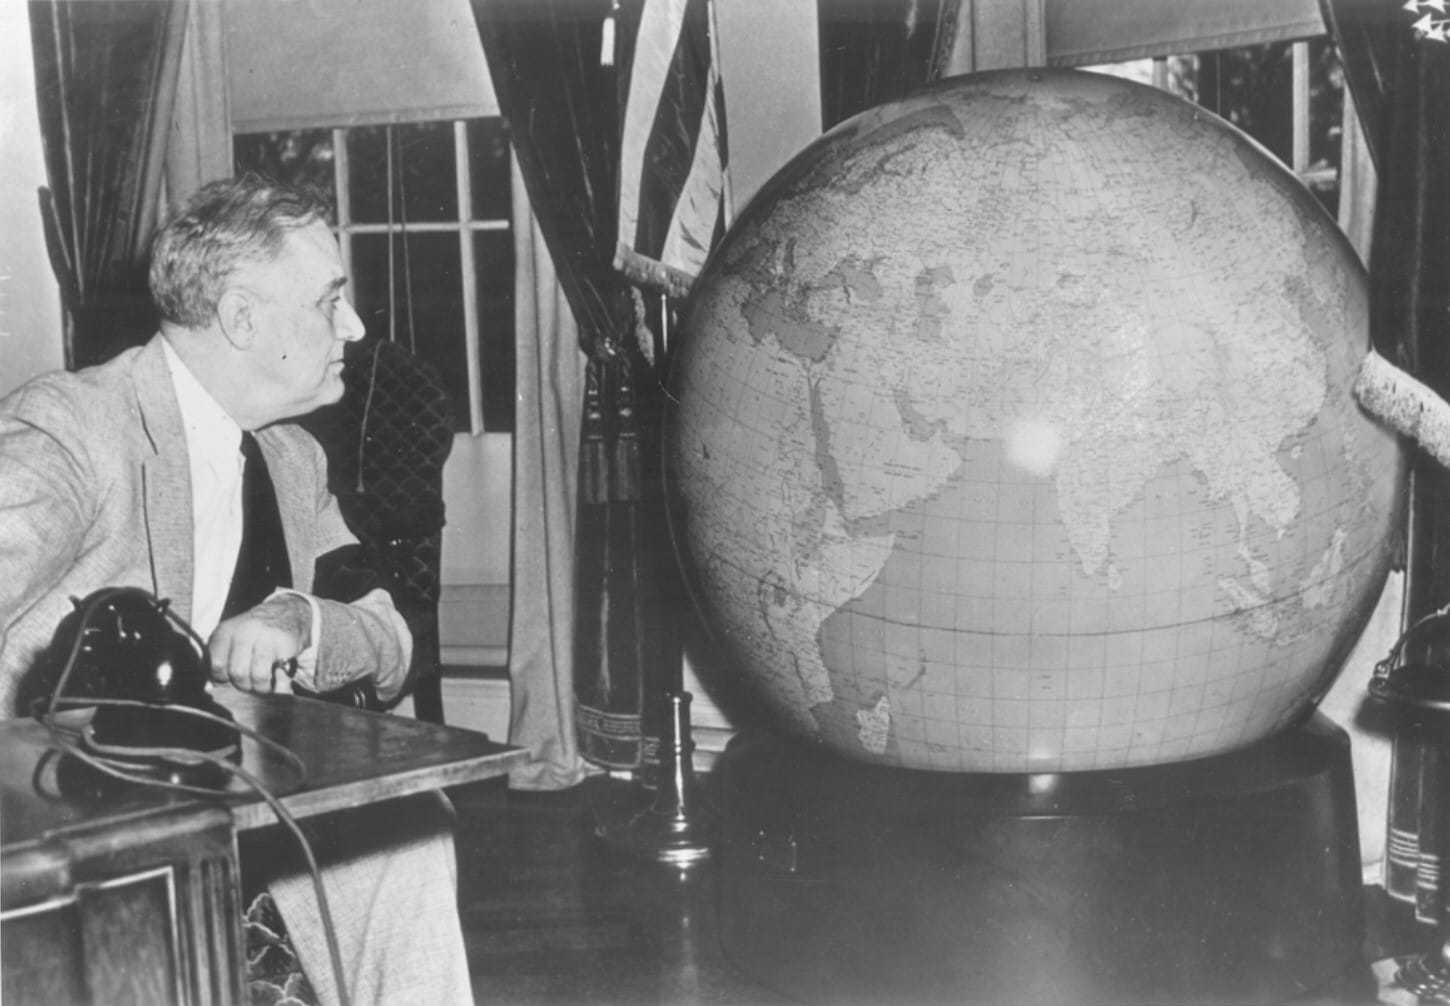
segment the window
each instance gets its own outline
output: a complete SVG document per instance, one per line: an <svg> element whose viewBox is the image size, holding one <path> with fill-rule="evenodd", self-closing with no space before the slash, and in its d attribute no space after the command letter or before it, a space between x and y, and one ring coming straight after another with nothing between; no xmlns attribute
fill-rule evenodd
<svg viewBox="0 0 1450 1006"><path fill-rule="evenodd" d="M401 342L441 371L453 402L457 431L510 432L513 428L514 379L513 238L511 231L510 150L501 118L490 118L244 134L234 137L236 169L258 171L282 181L313 186L332 199L342 258L356 306L371 338L383 338Z"/></svg>
<svg viewBox="0 0 1450 1006"><path fill-rule="evenodd" d="M1283 42L1099 66L1090 69L1149 82L1194 101L1225 118L1255 138L1295 172L1333 216L1337 212L1343 96L1343 78L1335 48L1326 37L1303 41Z"/></svg>

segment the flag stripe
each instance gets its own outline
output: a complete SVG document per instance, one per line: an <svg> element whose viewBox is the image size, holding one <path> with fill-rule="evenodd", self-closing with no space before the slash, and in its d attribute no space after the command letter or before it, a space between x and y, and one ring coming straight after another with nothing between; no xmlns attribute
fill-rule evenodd
<svg viewBox="0 0 1450 1006"><path fill-rule="evenodd" d="M728 191L724 163L723 89L719 79L708 0L645 0L633 40L622 128L619 225L615 265L640 284L663 287L672 294L682 295L699 271L715 237ZM620 52L630 50L627 37Z"/></svg>
<svg viewBox="0 0 1450 1006"><path fill-rule="evenodd" d="M669 228L671 213L692 169L705 108L711 71L703 0L687 0L684 17L653 120L642 182L638 232L635 243L636 251L661 258Z"/></svg>
<svg viewBox="0 0 1450 1006"><path fill-rule="evenodd" d="M711 101L706 106L704 120L689 173L681 188L680 196L663 241L660 259L697 276L713 244L714 233L723 197L723 168L717 155L719 146L715 139L718 134L715 93L719 83L713 63L709 73Z"/></svg>
<svg viewBox="0 0 1450 1006"><path fill-rule="evenodd" d="M684 22L684 4L675 0L646 0L633 44L633 57L629 70L629 83L622 127L619 215L620 219L619 241L631 249L637 246L641 186L645 176L647 147L654 139L654 124L658 116L662 94Z"/></svg>

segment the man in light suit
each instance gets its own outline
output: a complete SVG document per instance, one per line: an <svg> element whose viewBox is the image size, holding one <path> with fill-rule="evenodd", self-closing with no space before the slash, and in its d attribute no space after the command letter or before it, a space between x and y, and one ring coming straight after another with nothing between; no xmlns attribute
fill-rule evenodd
<svg viewBox="0 0 1450 1006"><path fill-rule="evenodd" d="M390 597L355 560L357 546L326 486L324 454L308 433L286 422L342 397L342 347L363 335L363 326L344 292L345 277L324 206L302 194L251 177L208 185L157 235L149 279L162 330L151 342L86 371L41 376L0 401L0 710L13 716L20 686L76 598L103 587L136 586L159 594L208 641L214 682L252 691L288 690L292 667L301 686L325 692L366 678L384 701L405 687L412 640ZM440 795L430 809L389 812L387 824L320 827L317 842L353 1002L472 1003L456 903L456 871L451 836L446 829L401 827L399 817L438 822ZM292 583L245 611L226 611L242 536L242 433L254 433L276 491ZM309 979L323 1002L336 1001L326 946L307 876L287 870L268 880Z"/></svg>

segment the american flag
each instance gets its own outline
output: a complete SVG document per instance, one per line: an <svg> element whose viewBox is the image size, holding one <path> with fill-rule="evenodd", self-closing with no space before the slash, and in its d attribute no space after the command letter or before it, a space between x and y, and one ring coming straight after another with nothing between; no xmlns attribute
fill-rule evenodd
<svg viewBox="0 0 1450 1006"><path fill-rule="evenodd" d="M614 265L633 281L680 298L685 295L730 219L724 102L711 0L637 0L622 11L617 64L620 68L622 106L618 237Z"/></svg>

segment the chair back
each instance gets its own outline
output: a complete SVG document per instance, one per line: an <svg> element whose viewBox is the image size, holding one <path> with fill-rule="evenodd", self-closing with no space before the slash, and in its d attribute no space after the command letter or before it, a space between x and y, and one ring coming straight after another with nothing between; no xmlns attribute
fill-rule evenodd
<svg viewBox="0 0 1450 1006"><path fill-rule="evenodd" d="M415 647L410 675L418 718L442 723L438 618L441 572L441 543L445 514L442 485L443 468L454 441L453 415L449 396L437 370L398 342L367 340L350 345L342 400L307 417L303 423L322 444L329 462L329 483L349 527L385 570L394 602L411 629Z"/></svg>

